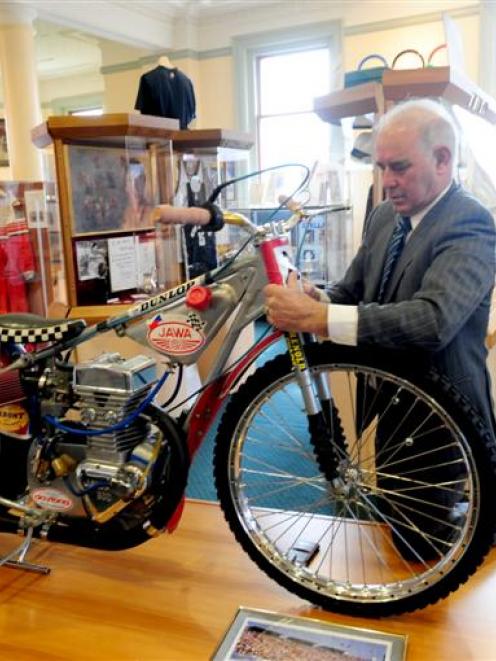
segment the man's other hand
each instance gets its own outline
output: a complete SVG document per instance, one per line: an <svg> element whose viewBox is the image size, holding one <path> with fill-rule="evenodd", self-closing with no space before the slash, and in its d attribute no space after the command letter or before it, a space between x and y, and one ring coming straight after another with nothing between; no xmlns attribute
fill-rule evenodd
<svg viewBox="0 0 496 661"><path fill-rule="evenodd" d="M270 284L264 288L266 299L266 315L268 321L281 330L313 333L320 336L327 336L327 305L314 299L314 287L308 283L309 287L305 287L309 292L302 291L296 272L290 272L286 286Z"/></svg>

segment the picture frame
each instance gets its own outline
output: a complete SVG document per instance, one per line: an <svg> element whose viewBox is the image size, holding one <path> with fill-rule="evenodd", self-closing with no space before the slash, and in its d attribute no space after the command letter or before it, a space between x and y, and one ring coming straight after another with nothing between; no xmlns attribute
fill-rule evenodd
<svg viewBox="0 0 496 661"><path fill-rule="evenodd" d="M66 179L68 183L69 201L69 219L73 236L90 235L112 232L126 232L153 228L154 223L152 213L155 206L155 187L152 178L150 154L145 150L82 144L66 144Z"/></svg>
<svg viewBox="0 0 496 661"><path fill-rule="evenodd" d="M303 617L286 615L269 611L240 607L226 633L212 657L212 661L233 661L263 659L297 659L318 658L322 660L335 661L342 658L360 661L405 661L407 636L356 627L341 625Z"/></svg>

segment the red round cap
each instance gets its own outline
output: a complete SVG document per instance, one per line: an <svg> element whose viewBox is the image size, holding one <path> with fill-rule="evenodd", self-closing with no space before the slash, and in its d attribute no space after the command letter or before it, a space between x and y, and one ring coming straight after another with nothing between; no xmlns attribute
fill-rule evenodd
<svg viewBox="0 0 496 661"><path fill-rule="evenodd" d="M199 310L204 310L208 308L210 304L212 297L212 291L207 287L199 285L193 287L187 292L186 297L186 305L192 308Z"/></svg>

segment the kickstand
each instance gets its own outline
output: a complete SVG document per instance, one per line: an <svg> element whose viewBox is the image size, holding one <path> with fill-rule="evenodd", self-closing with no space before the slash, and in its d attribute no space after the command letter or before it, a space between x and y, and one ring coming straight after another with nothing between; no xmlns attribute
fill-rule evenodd
<svg viewBox="0 0 496 661"><path fill-rule="evenodd" d="M5 566L17 569L21 569L30 572L43 574L45 575L50 573L50 568L46 566L34 564L25 561L25 557L31 545L33 537L33 527L29 527L26 536L22 543L11 552L0 558L0 566Z"/></svg>

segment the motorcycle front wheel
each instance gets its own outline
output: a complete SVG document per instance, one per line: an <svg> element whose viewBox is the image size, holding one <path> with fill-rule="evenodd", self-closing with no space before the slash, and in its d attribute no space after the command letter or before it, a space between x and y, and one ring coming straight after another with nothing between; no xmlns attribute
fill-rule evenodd
<svg viewBox="0 0 496 661"><path fill-rule="evenodd" d="M322 376L331 389L330 414L321 417L319 424L310 423L288 355L282 354L255 371L230 399L218 431L214 455L214 472L219 499L226 518L238 542L263 571L293 593L330 611L376 617L415 610L436 602L465 582L481 563L492 544L495 529L496 467L494 439L470 405L445 378L430 370L423 374L361 349L324 343L305 347L312 377Z"/></svg>

